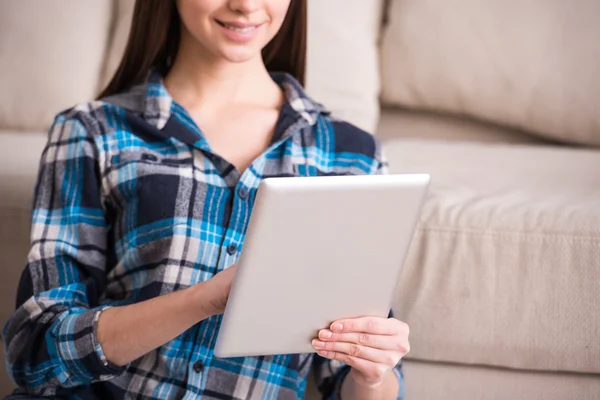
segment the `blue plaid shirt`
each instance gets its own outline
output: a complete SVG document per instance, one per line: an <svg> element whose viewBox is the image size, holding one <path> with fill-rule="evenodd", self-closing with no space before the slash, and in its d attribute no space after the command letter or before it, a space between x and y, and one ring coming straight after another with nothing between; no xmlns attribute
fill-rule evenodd
<svg viewBox="0 0 600 400"><path fill-rule="evenodd" d="M161 347L121 368L107 361L95 336L99 313L107 307L130 304L182 289L206 280L234 263L243 249L244 239L257 188L263 178L277 176L304 176L383 173L385 168L379 143L372 136L344 122L335 120L319 105L308 98L299 84L291 76L273 73L273 79L283 88L287 99L282 108L271 145L242 173L214 152L187 112L169 96L159 73L153 71L146 82L125 93L75 107L57 115L41 160L32 220L32 246L18 290L17 310L4 328L8 369L20 393L83 399L133 398L138 399L302 399L310 369L315 367L318 384L325 398L335 398L349 367L309 354L221 359L212 356L221 316L207 318ZM400 365L395 372L402 382Z"/></svg>

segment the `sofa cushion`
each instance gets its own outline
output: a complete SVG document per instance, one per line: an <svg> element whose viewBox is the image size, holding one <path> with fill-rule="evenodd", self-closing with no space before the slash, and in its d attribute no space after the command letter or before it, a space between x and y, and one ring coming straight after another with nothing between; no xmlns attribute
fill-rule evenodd
<svg viewBox="0 0 600 400"><path fill-rule="evenodd" d="M111 20L112 0L83 1L79 0L20 0L0 2L0 92L0 129L47 130L58 112L79 102L93 99L97 93Z"/></svg>
<svg viewBox="0 0 600 400"><path fill-rule="evenodd" d="M582 0L574 2L559 0L524 0L517 3L508 1L408 0L391 2L390 24L384 36L382 50L383 102L415 108L464 114L505 125L519 128L561 141L600 146L600 47L597 42L600 35L600 2L596 0Z"/></svg>
<svg viewBox="0 0 600 400"><path fill-rule="evenodd" d="M3 326L14 310L18 280L25 265L29 242L32 200L40 156L47 139L47 133L29 133L0 131L0 222L0 266L2 270L2 280L0 280L0 325Z"/></svg>
<svg viewBox="0 0 600 400"><path fill-rule="evenodd" d="M380 140L384 141L396 138L415 138L431 140L452 141L466 141L500 143L541 144L550 144L550 142L536 136L514 129L509 129L499 126L467 118L424 111L416 111L392 108L383 108L381 114L376 134Z"/></svg>
<svg viewBox="0 0 600 400"><path fill-rule="evenodd" d="M109 46L104 66L101 85L102 89L107 86L117 69L122 59L129 35L135 2L135 0L115 0L115 11L113 21L113 28L110 35Z"/></svg>
<svg viewBox="0 0 600 400"><path fill-rule="evenodd" d="M592 375L522 371L471 366L429 363L414 361L406 361L403 366L406 379L406 399L466 399L489 400L507 399L514 400L562 400L567 399L590 400L597 399L600 392L600 375Z"/></svg>
<svg viewBox="0 0 600 400"><path fill-rule="evenodd" d="M423 210L421 223L414 239L399 286L395 307L397 314L411 325L412 348L410 356L420 360L481 364L524 369L600 373L600 252L600 151L582 150L560 147L405 139L393 139L383 142L394 173L430 173L432 177L429 195Z"/></svg>
<svg viewBox="0 0 600 400"><path fill-rule="evenodd" d="M308 93L331 110L333 114L358 126L366 131L373 132L376 127L379 111L379 74L378 45L383 0L378 0L309 0L308 9L308 25L307 80L306 85Z"/></svg>

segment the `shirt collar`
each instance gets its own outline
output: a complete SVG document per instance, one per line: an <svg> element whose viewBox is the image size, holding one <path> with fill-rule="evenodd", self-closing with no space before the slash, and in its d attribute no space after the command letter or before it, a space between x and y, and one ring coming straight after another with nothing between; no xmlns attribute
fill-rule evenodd
<svg viewBox="0 0 600 400"><path fill-rule="evenodd" d="M286 102L290 109L296 114L297 118L302 120L309 125L316 125L319 115L328 115L329 113L323 106L310 98L297 80L289 74L280 72L273 72L270 77L283 89L286 98ZM164 128L174 111L174 101L164 85L163 76L159 71L155 69L149 75L147 79L143 116L146 121L160 129Z"/></svg>

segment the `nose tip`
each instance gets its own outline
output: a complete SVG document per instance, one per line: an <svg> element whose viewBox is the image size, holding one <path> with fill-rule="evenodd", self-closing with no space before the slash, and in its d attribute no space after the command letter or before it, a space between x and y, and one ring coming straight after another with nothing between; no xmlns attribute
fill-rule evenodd
<svg viewBox="0 0 600 400"><path fill-rule="evenodd" d="M261 7L262 0L230 0L229 5L232 10L240 13L249 14L259 10Z"/></svg>

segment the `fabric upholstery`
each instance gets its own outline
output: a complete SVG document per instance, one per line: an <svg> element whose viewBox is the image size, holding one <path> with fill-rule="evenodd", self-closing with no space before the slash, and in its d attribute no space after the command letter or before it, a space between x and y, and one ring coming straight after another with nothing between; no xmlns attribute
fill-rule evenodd
<svg viewBox="0 0 600 400"><path fill-rule="evenodd" d="M382 54L383 101L388 104L468 115L500 124L520 128L550 138L568 142L600 146L600 140L600 26L598 22L600 3L596 0L582 0L574 2L559 0L525 0L518 2L495 0L408 0L391 2L390 24L384 36Z"/></svg>
<svg viewBox="0 0 600 400"><path fill-rule="evenodd" d="M135 2L135 0L114 0L113 24L113 28L110 35L109 46L105 61L102 77L101 89L107 86L119 65L124 52L129 35Z"/></svg>
<svg viewBox="0 0 600 400"><path fill-rule="evenodd" d="M0 98L0 129L47 130L57 112L78 102L91 99L96 95L110 24L112 0L20 0L0 2L0 87L2 91Z"/></svg>
<svg viewBox="0 0 600 400"><path fill-rule="evenodd" d="M538 145L549 144L549 142L535 136L513 129L509 129L499 126L481 122L473 119L429 112L424 112L391 108L384 108L381 113L376 134L380 140L384 141L396 138L408 138L447 141L468 141L492 143L515 143Z"/></svg>
<svg viewBox="0 0 600 400"><path fill-rule="evenodd" d="M383 142L393 173L430 173L432 177L429 195L423 210L421 224L413 242L399 286L395 307L399 317L406 320L412 328L412 357L423 360L479 364L525 369L600 373L600 300L600 267L600 174L600 152L562 147L394 139Z"/></svg>
<svg viewBox="0 0 600 400"><path fill-rule="evenodd" d="M33 194L40 155L46 142L47 135L40 133L29 133L0 131L0 222L0 267L2 271L2 278L0 282L0 325L3 326L15 309L16 290L21 273L25 266L29 244L29 234Z"/></svg>
<svg viewBox="0 0 600 400"><path fill-rule="evenodd" d="M379 110L378 96L380 87L379 78L378 43L383 0L310 0L308 4L308 32L307 77L306 88L310 95L318 101L324 104L337 116L369 132L373 132L376 128Z"/></svg>
<svg viewBox="0 0 600 400"><path fill-rule="evenodd" d="M424 363L410 360L404 363L405 374L407 385L405 399L428 400L449 399L504 400L562 400L566 399L589 400L598 400L600 391L600 375L582 375L578 374L531 372L512 370L445 364Z"/></svg>
<svg viewBox="0 0 600 400"><path fill-rule="evenodd" d="M21 273L25 265L29 246L29 235L33 194L40 154L45 143L47 135L39 132L18 132L0 131L0 267L2 271L2 279L0 279L0 323L2 327L15 309L15 302L17 287ZM7 375L4 360L4 342L0 340L0 397L7 395L13 390L14 384Z"/></svg>

